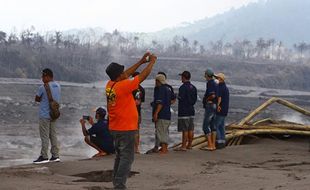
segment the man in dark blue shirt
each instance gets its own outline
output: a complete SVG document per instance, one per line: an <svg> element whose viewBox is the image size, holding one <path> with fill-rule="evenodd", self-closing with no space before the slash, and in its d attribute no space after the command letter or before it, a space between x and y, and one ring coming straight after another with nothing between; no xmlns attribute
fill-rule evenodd
<svg viewBox="0 0 310 190"><path fill-rule="evenodd" d="M92 116L88 116L88 118L84 118L80 119L80 122L82 127L82 131L85 138L84 139L86 143L90 146L94 148L99 152L92 157L99 157L104 156L109 154L113 154L115 150L114 151L113 139L108 128L108 123L106 119L105 120L106 110L100 107L96 110L96 113L95 118L97 119L97 123L94 123ZM91 128L87 130L85 126L86 122L86 121L93 126Z"/></svg>
<svg viewBox="0 0 310 190"><path fill-rule="evenodd" d="M161 71L160 71L156 74L160 74L164 76L165 82L166 83L165 86L167 86L171 91L171 104L174 104L176 100L176 96L174 92L173 87L166 82L167 78L167 77L166 73L165 73ZM157 153L158 152L159 142L155 133L155 144L154 148L151 149L146 152L146 154L155 153ZM155 105L154 99L155 101L156 97L154 96L158 95L158 92L159 86L155 85L154 89L153 98L153 102L151 102L151 104L153 111L152 113L154 113Z"/></svg>
<svg viewBox="0 0 310 190"><path fill-rule="evenodd" d="M192 148L192 142L194 134L193 132L194 130L194 121L195 111L194 106L197 100L197 90L195 86L190 82L191 75L189 71L184 71L183 73L179 74L181 77L182 83L183 83L179 89L178 98L178 132L182 132L182 146L174 150L179 151L185 151Z"/></svg>
<svg viewBox="0 0 310 190"><path fill-rule="evenodd" d="M157 74L159 75L156 75L156 86L159 88L155 91L154 95L153 108L153 121L155 122L156 136L157 141L158 139L159 146L161 146L160 153L166 154L168 151L169 127L170 126L171 114L170 107L172 100L172 92L170 88L167 85L165 76L161 74Z"/></svg>
<svg viewBox="0 0 310 190"><path fill-rule="evenodd" d="M225 136L225 119L228 113L229 105L229 91L226 85L225 80L225 75L222 73L215 75L219 82L218 93L217 104L217 108L215 120L215 123L217 131L217 148L225 148L226 143Z"/></svg>
<svg viewBox="0 0 310 190"><path fill-rule="evenodd" d="M203 105L205 109L205 113L203 123L203 128L204 134L206 135L208 142L208 146L207 144L206 150L214 150L216 149L215 145L216 137L216 129L214 121L215 120L216 108L217 96L218 90L218 86L214 79L214 73L211 69L207 69L205 73L205 77L207 81L206 87L206 91L203 100Z"/></svg>

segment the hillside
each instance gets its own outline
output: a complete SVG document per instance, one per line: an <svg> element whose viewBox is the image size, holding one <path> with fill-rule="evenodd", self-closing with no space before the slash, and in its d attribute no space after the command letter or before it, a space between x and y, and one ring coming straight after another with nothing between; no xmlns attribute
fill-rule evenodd
<svg viewBox="0 0 310 190"><path fill-rule="evenodd" d="M268 0L266 1L260 1L257 3L253 3L235 10L233 9L225 13L209 18L203 19L192 24L186 26L163 30L153 35L155 35L162 39L171 39L174 35L184 36L192 40L196 40L205 45L210 41L222 40L228 42L245 39L252 40L256 40L261 37L266 39L273 38L283 42L288 45L291 45L303 41L310 42L310 37L308 34L310 27L310 15L307 13L310 8L310 1L306 0Z"/></svg>

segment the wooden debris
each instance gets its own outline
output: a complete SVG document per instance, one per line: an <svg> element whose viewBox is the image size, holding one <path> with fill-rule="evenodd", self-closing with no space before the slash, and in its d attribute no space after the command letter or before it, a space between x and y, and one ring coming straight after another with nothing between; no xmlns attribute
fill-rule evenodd
<svg viewBox="0 0 310 190"><path fill-rule="evenodd" d="M226 132L226 140L227 146L239 145L242 143L243 137L247 136L260 135L293 135L310 136L310 125L305 125L297 123L286 121L273 120L270 118L266 118L261 120L255 121L251 123L251 120L263 110L269 106L274 103L278 103L285 106L306 116L310 116L310 111L300 107L286 100L280 98L272 97L250 113L238 123L233 123L227 126L226 127L227 131ZM193 149L198 149L207 146L207 139L203 134L201 136L194 138L193 145ZM178 147L182 144L180 143L172 147Z"/></svg>

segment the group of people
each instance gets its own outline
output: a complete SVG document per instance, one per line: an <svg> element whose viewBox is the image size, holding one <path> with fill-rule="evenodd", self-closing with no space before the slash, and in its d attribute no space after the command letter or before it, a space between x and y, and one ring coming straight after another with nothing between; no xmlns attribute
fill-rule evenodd
<svg viewBox="0 0 310 190"><path fill-rule="evenodd" d="M140 84L149 76L156 62L157 56L147 51L138 62L127 69L122 65L113 62L106 68L106 72L110 79L106 86L107 110L101 107L96 109L95 118L97 122L90 116L80 120L85 142L90 146L96 149L98 152L94 157L104 156L108 154L116 154L113 173L113 183L115 189L125 189L127 177L131 169L131 166L134 160L134 154L139 152L139 126L141 122L141 104L145 99L145 94L144 90ZM192 148L192 143L194 135L194 124L195 110L194 106L197 101L197 88L190 82L191 74L188 70L179 74L183 83L180 87L177 96L173 89L167 82L167 75L163 72L159 72L155 78L155 85L152 104L152 119L155 124L155 147L146 153L151 153L158 152L164 154L168 152L169 129L171 118L170 106L178 100L178 131L182 133L182 145L175 151L185 151ZM225 147L225 131L224 122L228 112L229 100L229 91L225 84L225 75L221 73L215 75L211 69L207 69L205 75L207 82L206 91L203 100L203 104L205 111L203 126L203 130L208 140L208 145L205 150L212 150ZM46 86L49 86L52 93L52 98L59 103L60 99L60 85L53 80L53 72L49 69L42 70L42 80L44 84L39 89L35 99L40 105L39 117L40 119L39 126L42 145L40 156L34 163L38 163L55 162L60 161L55 128L56 120L52 120L49 114L50 108ZM51 151L52 157L48 159L48 151L49 141L51 141ZM148 63L141 72L137 72L138 67ZM92 128L86 129L86 123L90 124Z"/></svg>

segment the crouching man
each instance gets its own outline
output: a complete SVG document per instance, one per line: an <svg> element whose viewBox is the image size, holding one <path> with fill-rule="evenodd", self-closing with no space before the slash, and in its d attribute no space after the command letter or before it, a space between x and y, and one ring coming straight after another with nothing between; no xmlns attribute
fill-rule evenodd
<svg viewBox="0 0 310 190"><path fill-rule="evenodd" d="M103 108L99 107L96 111L95 119L97 120L96 124L91 116L83 117L80 121L82 127L82 131L85 138L84 139L86 143L87 144L92 147L98 151L99 152L92 157L101 157L109 154L113 154L115 150L114 151L113 139L109 131L108 127L108 123L106 119L105 118L106 114L106 110ZM85 125L87 121L92 127L91 128L87 130Z"/></svg>

